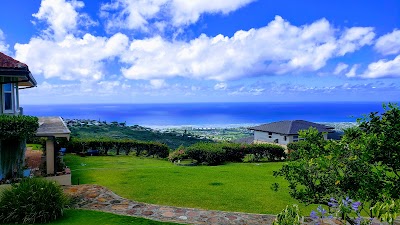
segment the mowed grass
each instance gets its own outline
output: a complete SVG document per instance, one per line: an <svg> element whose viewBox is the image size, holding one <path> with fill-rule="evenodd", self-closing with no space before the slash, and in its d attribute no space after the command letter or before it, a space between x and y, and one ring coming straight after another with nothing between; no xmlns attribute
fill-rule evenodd
<svg viewBox="0 0 400 225"><path fill-rule="evenodd" d="M175 223L170 223L154 221L146 219L127 216L117 215L109 213L85 210L75 210L69 209L71 210L66 210L64 216L57 220L46 224L53 225L83 225L81 224L88 225L118 225L122 224L143 225L178 225Z"/></svg>
<svg viewBox="0 0 400 225"><path fill-rule="evenodd" d="M163 205L241 212L276 214L283 210L287 205L298 204L305 215L315 209L316 205L305 206L294 199L290 197L286 181L281 178L273 178L273 171L281 168L282 163L231 163L219 166L177 166L165 160L127 156L114 156L82 157L74 155L67 155L64 159L67 165L71 167L73 184L98 184L106 187L123 197L136 201ZM280 191L274 192L271 188L271 184L276 182L280 184Z"/></svg>

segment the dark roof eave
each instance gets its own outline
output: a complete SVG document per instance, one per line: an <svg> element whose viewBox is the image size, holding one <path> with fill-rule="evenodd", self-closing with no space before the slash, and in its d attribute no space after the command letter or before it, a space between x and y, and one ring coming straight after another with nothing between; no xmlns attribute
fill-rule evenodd
<svg viewBox="0 0 400 225"><path fill-rule="evenodd" d="M27 78L23 80L15 82L18 83L27 82L31 85L25 85L27 86L36 87L37 85L37 83L30 71L26 68L12 68L14 69L8 68L1 68L0 66L0 76L10 77L25 78Z"/></svg>
<svg viewBox="0 0 400 225"><path fill-rule="evenodd" d="M247 129L256 131L265 132L269 132L278 134L289 135L298 135L298 133L282 133L274 131L270 131L258 129L253 128L249 128ZM328 131L321 131L324 132L329 133L333 133L336 131L330 130Z"/></svg>

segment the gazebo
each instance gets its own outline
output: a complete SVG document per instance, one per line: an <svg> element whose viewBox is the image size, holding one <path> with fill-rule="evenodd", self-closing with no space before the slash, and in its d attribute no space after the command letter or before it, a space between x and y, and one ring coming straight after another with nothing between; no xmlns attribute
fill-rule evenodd
<svg viewBox="0 0 400 225"><path fill-rule="evenodd" d="M55 144L56 138L67 138L69 141L70 135L70 131L64 122L61 117L39 117L39 127L36 133L36 137L47 137L45 149L46 153L46 172L50 179L58 181L62 185L71 185L71 175L64 177L60 176L58 179L55 175L57 170L56 165L56 161L57 153L55 148ZM51 177L52 174L55 177Z"/></svg>

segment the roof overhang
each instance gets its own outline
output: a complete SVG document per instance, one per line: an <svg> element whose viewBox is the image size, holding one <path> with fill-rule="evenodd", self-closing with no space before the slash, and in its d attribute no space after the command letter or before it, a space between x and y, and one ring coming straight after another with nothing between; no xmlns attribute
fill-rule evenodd
<svg viewBox="0 0 400 225"><path fill-rule="evenodd" d="M36 81L29 70L29 69L22 67L24 68L1 68L0 66L0 77L9 78L9 80L4 81L0 82L0 84L11 83L18 83L18 86L27 87L34 87L38 86Z"/></svg>
<svg viewBox="0 0 400 225"><path fill-rule="evenodd" d="M268 132L284 135L298 135L298 133L282 133L274 131L271 131L258 129L254 127L250 127L246 129L255 131L264 132L266 133ZM325 132L328 133L333 133L335 132L333 127L329 127L325 129L327 129L327 131L318 131L323 133Z"/></svg>
<svg viewBox="0 0 400 225"><path fill-rule="evenodd" d="M69 141L70 135L70 131L64 122L61 117L39 117L39 127L36 133L37 138L38 137L50 137L63 138L67 138Z"/></svg>

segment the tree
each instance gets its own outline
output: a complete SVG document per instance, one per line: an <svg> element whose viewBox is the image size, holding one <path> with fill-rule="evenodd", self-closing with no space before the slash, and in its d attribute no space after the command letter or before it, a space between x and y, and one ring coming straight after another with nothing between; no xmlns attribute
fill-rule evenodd
<svg viewBox="0 0 400 225"><path fill-rule="evenodd" d="M373 203L387 199L400 199L400 111L395 104L384 105L384 112L380 115L373 113L359 120L359 126L346 130L343 137L340 141L325 141L316 129L299 132L300 137L305 139L290 158L291 160L278 171L273 172L275 176L282 176L289 182L290 194L295 198L306 203L314 203L327 204L330 197L341 197L348 196L352 198Z"/></svg>

